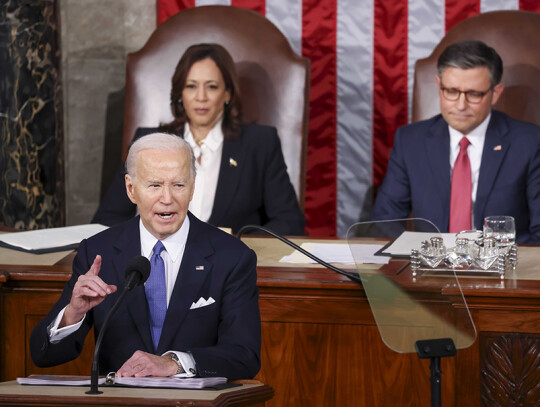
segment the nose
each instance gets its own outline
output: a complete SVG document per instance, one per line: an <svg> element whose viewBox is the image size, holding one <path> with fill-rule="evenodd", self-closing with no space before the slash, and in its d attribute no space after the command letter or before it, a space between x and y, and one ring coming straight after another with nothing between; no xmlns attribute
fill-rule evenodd
<svg viewBox="0 0 540 407"><path fill-rule="evenodd" d="M196 96L198 101L202 101L206 100L207 95L206 94L206 90L204 86L199 86L197 90L197 92Z"/></svg>
<svg viewBox="0 0 540 407"><path fill-rule="evenodd" d="M459 96L458 100L456 102L456 106L459 110L463 110L467 107L467 103L465 93L461 93Z"/></svg>
<svg viewBox="0 0 540 407"><path fill-rule="evenodd" d="M162 189L161 199L161 203L166 204L170 204L172 201L172 192L170 188L171 187L165 186Z"/></svg>

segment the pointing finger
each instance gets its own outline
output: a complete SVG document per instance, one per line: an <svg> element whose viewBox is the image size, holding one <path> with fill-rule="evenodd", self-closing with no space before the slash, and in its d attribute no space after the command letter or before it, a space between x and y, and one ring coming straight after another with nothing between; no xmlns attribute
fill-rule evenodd
<svg viewBox="0 0 540 407"><path fill-rule="evenodd" d="M88 272L89 275L95 275L97 276L100 270L101 264L101 256L97 254L92 265Z"/></svg>

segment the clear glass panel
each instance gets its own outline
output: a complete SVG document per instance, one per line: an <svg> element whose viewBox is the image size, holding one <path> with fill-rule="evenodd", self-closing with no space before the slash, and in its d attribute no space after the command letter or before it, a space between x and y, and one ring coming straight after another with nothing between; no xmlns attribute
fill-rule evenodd
<svg viewBox="0 0 540 407"><path fill-rule="evenodd" d="M454 271L450 266L437 267L438 273L414 273L409 260L404 258L404 252L397 258L392 257L388 265L365 264L362 258L363 246L376 240L382 242L392 242L400 236L400 242L406 236L408 242L417 241L412 246L420 250L420 242L424 241L431 242L428 250L423 249L428 261L433 259L429 256L436 257L444 241L439 240L443 237L432 223L423 219L401 219L401 220L366 222L355 224L348 230L348 241L359 274L381 336L386 345L393 350L400 353L416 353L415 342L421 340L452 338L457 349L468 348L476 339L476 330ZM426 260L425 268L430 269ZM391 250L394 246L380 252Z"/></svg>

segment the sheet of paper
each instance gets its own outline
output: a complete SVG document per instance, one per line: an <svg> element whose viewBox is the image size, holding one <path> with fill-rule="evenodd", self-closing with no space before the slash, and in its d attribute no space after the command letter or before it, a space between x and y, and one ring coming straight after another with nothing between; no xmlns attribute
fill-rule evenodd
<svg viewBox="0 0 540 407"><path fill-rule="evenodd" d="M410 256L413 249L420 249L422 242L436 236L443 238L444 245L447 247L454 247L455 245L456 233L441 233L419 232L404 231L396 240L381 253L398 256L399 255Z"/></svg>
<svg viewBox="0 0 540 407"><path fill-rule="evenodd" d="M305 250L328 263L333 263L354 264L355 260L352 255L348 244L334 244L312 243L303 243L300 247ZM390 258L382 256L375 256L374 253L381 249L383 245L359 244L354 246L356 260L361 263L388 264ZM279 261L285 263L315 263L315 261L296 250L291 255L285 256Z"/></svg>
<svg viewBox="0 0 540 407"><path fill-rule="evenodd" d="M96 224L81 225L46 229L9 233L0 234L0 241L5 243L11 246L28 250L41 250L50 248L70 246L78 243L82 240L100 232L108 228L107 226Z"/></svg>

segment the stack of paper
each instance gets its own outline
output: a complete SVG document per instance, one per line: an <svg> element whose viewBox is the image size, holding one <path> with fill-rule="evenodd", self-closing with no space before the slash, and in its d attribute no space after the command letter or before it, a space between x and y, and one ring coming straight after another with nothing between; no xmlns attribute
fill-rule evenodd
<svg viewBox="0 0 540 407"><path fill-rule="evenodd" d="M96 224L81 225L20 232L0 234L0 246L33 253L37 254L76 249L81 241L94 235L108 228L107 226Z"/></svg>
<svg viewBox="0 0 540 407"><path fill-rule="evenodd" d="M107 383L105 377L101 377L97 380L99 385L108 386L150 387L157 388L197 389L207 388L223 384L227 382L227 378L223 377L187 378L167 377L143 377L139 378L131 377L116 377L113 383ZM43 385L66 386L90 386L90 376L40 375L32 375L25 378L17 378L18 383L24 385Z"/></svg>

